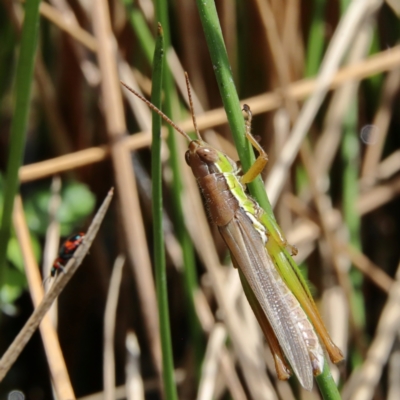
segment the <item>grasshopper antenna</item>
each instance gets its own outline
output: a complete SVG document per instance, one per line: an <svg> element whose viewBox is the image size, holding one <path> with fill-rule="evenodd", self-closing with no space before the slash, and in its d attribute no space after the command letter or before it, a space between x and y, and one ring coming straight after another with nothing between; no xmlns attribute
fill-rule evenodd
<svg viewBox="0 0 400 400"><path fill-rule="evenodd" d="M177 131L181 134L190 142L192 141L192 140L188 134L184 131L177 125L167 116L160 110L148 100L145 98L140 94L123 82L121 80L120 82L122 85L145 103L154 111L161 116L164 121L165 121Z"/></svg>
<svg viewBox="0 0 400 400"><path fill-rule="evenodd" d="M188 74L185 70L185 76L187 89L189 102L190 109L193 123L195 129L196 135L200 140L203 140L198 129L196 120L194 110L191 92L190 88L190 84Z"/></svg>

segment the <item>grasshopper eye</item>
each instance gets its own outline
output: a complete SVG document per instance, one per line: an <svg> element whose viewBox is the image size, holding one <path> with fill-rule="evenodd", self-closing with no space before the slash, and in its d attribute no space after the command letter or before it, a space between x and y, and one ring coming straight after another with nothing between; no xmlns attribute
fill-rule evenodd
<svg viewBox="0 0 400 400"><path fill-rule="evenodd" d="M203 147L199 149L198 149L196 153L202 160L208 163L214 163L218 161L219 160L219 156L217 151L216 150L212 148Z"/></svg>
<svg viewBox="0 0 400 400"><path fill-rule="evenodd" d="M190 152L188 149L185 153L185 160L188 166L190 166Z"/></svg>

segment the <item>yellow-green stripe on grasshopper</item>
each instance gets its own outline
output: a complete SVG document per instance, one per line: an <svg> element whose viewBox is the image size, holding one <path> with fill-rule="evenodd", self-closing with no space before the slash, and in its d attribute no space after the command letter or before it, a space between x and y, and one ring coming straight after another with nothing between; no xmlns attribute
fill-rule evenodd
<svg viewBox="0 0 400 400"><path fill-rule="evenodd" d="M146 103L189 141L189 148L186 154L186 160L196 178L212 221L216 224L231 254L233 263L238 270L246 295L269 344L274 358L279 379L287 379L293 370L304 388L311 390L313 385L313 376L322 373L324 362L324 356L319 337L333 362L339 362L343 357L340 351L333 343L323 323L304 279L288 251L294 252L295 248L288 245L278 226L246 191L246 184L254 179L263 169L267 161L267 156L250 132L251 114L249 107L245 105L243 110L246 114L246 136L259 153L259 157L247 173L242 175L240 169L234 161L202 140L195 121L193 110L191 110L197 139L193 140L164 114L134 90L123 84L128 89ZM190 104L192 109L189 81L186 75Z"/></svg>

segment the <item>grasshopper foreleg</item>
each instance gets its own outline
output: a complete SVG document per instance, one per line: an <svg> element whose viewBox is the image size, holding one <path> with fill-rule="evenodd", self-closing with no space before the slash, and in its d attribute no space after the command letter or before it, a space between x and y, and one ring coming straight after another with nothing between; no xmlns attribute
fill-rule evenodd
<svg viewBox="0 0 400 400"><path fill-rule="evenodd" d="M268 157L265 151L251 133L251 128L252 114L250 108L247 104L244 103L242 111L246 114L245 121L245 126L246 130L245 133L246 137L258 153L259 154L256 160L250 168L241 178L241 183L246 184L254 180L263 170L268 161ZM296 247L289 244L286 239L281 232L279 226L276 224L274 224L275 229L278 234L277 240L279 244L286 248L292 256L297 255L298 251Z"/></svg>
<svg viewBox="0 0 400 400"><path fill-rule="evenodd" d="M248 105L244 103L243 110L246 114L245 123L246 131L245 133L246 137L250 142L252 146L256 149L259 154L256 160L250 168L241 178L241 183L246 184L252 181L259 175L260 175L268 161L268 157L266 153L251 133L251 128L252 114Z"/></svg>

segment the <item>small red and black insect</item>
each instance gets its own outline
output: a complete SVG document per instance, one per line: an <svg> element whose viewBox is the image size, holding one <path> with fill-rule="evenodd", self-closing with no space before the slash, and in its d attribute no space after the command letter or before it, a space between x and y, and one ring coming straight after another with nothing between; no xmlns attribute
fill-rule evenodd
<svg viewBox="0 0 400 400"><path fill-rule="evenodd" d="M80 232L77 234L73 235L66 240L62 245L59 250L58 257L54 261L53 265L51 269L51 277L54 277L60 271L64 272L64 268L82 242L84 238L85 234L84 232Z"/></svg>

